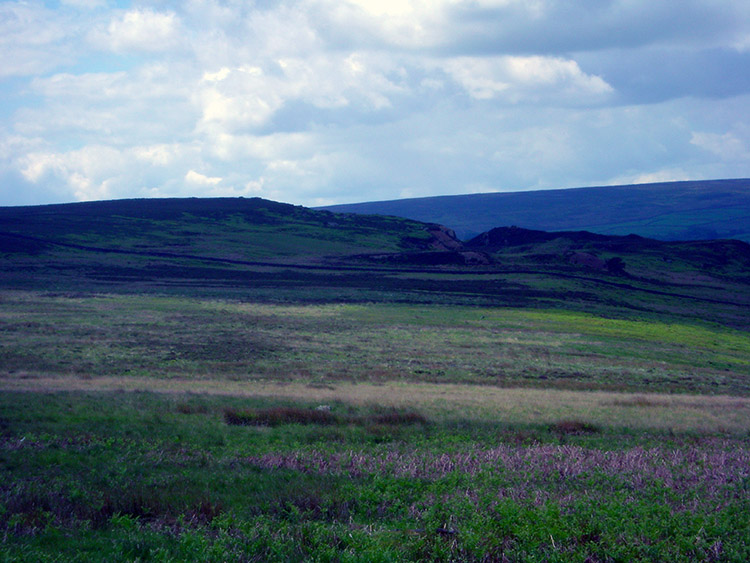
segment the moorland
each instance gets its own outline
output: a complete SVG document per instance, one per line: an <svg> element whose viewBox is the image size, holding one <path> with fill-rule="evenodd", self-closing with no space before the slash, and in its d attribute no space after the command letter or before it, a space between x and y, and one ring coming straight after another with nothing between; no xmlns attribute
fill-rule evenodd
<svg viewBox="0 0 750 563"><path fill-rule="evenodd" d="M602 234L623 235L634 233L651 238L666 240L684 240L730 238L750 241L750 179L703 180L595 187L453 195L334 205L322 209L343 212L390 215L446 225L456 231L461 238L470 238L497 227L514 225L551 231L584 230Z"/></svg>
<svg viewBox="0 0 750 563"><path fill-rule="evenodd" d="M553 233L501 226L462 242L446 227L393 217L337 214L256 199L139 200L0 209L0 550L7 561L736 561L750 559L750 245L736 240L666 242L635 236L602 236L576 230Z"/></svg>

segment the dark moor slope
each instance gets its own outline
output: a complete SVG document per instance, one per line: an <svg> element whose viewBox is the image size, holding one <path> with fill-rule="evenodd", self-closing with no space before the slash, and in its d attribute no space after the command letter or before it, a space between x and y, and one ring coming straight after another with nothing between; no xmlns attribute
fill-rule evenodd
<svg viewBox="0 0 750 563"><path fill-rule="evenodd" d="M108 201L41 206L0 208L0 253L26 247L29 251L42 243L22 236L59 244L98 247L128 251L199 255L205 257L240 260L264 260L291 259L309 261L325 256L370 252L428 248L433 240L428 225L409 220L385 217L346 216L255 198L148 199Z"/></svg>

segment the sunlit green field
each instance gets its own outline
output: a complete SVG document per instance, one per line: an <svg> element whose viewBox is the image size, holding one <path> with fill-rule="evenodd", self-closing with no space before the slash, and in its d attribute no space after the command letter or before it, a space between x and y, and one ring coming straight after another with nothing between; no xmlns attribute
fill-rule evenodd
<svg viewBox="0 0 750 563"><path fill-rule="evenodd" d="M385 303L289 304L157 295L83 295L5 290L0 303L0 560L19 561L744 561L750 559L750 338L747 333L715 324L672 317L605 316L576 311Z"/></svg>

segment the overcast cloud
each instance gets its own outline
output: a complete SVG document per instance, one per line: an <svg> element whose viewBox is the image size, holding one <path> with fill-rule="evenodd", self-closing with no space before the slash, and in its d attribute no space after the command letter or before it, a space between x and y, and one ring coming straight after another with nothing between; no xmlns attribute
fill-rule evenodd
<svg viewBox="0 0 750 563"><path fill-rule="evenodd" d="M750 3L731 0L569 0L408 0L186 1L29 0L0 2L0 206L134 197L257 196L311 206L406 197L641 182L750 176Z"/></svg>

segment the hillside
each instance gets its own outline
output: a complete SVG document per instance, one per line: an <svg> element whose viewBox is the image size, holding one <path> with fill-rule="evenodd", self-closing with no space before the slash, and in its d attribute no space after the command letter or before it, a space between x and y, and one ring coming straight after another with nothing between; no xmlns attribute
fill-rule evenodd
<svg viewBox="0 0 750 563"><path fill-rule="evenodd" d="M750 459L750 244L732 240L665 242L639 237L498 227L462 244L444 227L391 217L335 214L261 200L142 200L0 210L0 525L3 561L192 559L302 561L348 556L353 561L613 560L747 561L747 470Z"/></svg>
<svg viewBox="0 0 750 563"><path fill-rule="evenodd" d="M173 200L132 200L0 209L0 289L49 291L87 295L100 292L135 293L174 293L269 302L317 303L322 302L457 304L476 306L570 309L619 317L648 316L716 322L741 329L750 326L750 246L738 241L661 242L636 236L620 237L579 232L548 233L517 228L497 228L463 244L447 228L400 218L332 213L258 199L177 199Z"/></svg>
<svg viewBox="0 0 750 563"><path fill-rule="evenodd" d="M463 241L496 227L515 225L523 228L550 231L583 230L604 234L621 235L633 234L663 240L700 240L728 238L750 241L750 179L679 182L503 193L444 196L329 206L322 209L340 212L392 215L441 224L453 229Z"/></svg>
<svg viewBox="0 0 750 563"><path fill-rule="evenodd" d="M107 201L41 206L0 208L0 252L18 250L36 251L49 250L50 244L57 246L96 248L140 253L189 255L243 261L262 260L266 261L293 260L299 262L315 262L325 257L365 252L430 248L436 241L429 226L418 222L390 217L368 217L339 215L261 199L227 198L205 199L192 198L188 199L148 199Z"/></svg>
<svg viewBox="0 0 750 563"><path fill-rule="evenodd" d="M499 226L464 243L464 250L484 253L497 267L512 264L515 268L521 265L542 266L550 270L599 271L624 278L648 280L655 282L687 284L700 279L702 284L712 280L717 286L724 282L750 283L750 244L736 240L686 241L661 241L633 235L621 236L596 234L585 231L550 232Z"/></svg>

